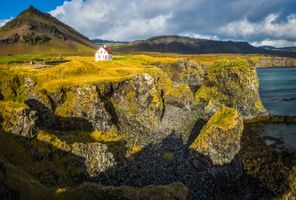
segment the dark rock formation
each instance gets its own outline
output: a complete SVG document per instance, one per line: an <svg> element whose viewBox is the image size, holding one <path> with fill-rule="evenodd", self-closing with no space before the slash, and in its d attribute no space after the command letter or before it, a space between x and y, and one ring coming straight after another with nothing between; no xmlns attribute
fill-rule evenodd
<svg viewBox="0 0 296 200"><path fill-rule="evenodd" d="M57 195L57 199L67 200L78 199L98 199L113 200L117 199L126 200L184 200L188 199L188 191L186 187L181 183L173 183L169 185L164 186L152 185L146 186L142 188L138 188L126 186L115 187L113 186L104 186L91 183L85 183L77 188L69 190L62 192Z"/></svg>
<svg viewBox="0 0 296 200"><path fill-rule="evenodd" d="M16 189L11 187L6 183L7 181L7 175L5 163L0 160L0 198L4 200L18 200L20 198L20 194L19 193Z"/></svg>

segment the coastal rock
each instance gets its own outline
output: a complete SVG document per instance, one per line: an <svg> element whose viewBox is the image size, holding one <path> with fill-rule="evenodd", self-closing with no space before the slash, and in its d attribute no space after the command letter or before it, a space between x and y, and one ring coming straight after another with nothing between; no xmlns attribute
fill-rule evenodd
<svg viewBox="0 0 296 200"><path fill-rule="evenodd" d="M261 68L268 67L295 67L296 65L296 58L288 57L279 57L273 56L271 57L266 56L262 57L255 63L257 67L263 67Z"/></svg>
<svg viewBox="0 0 296 200"><path fill-rule="evenodd" d="M243 122L238 112L234 109L226 107L222 107L213 115L207 123L202 129L198 136L195 140L190 146L190 150L192 154L198 153L210 159L214 165L221 165L226 164L231 162L240 149L240 140L243 129Z"/></svg>
<svg viewBox="0 0 296 200"><path fill-rule="evenodd" d="M243 118L244 119L250 119L254 118L258 116L263 116L268 114L264 107L260 99L259 92L259 81L256 73L256 69L249 62L243 61L237 60L239 61L218 61L211 65L207 67L204 83L201 87L195 94L195 98L198 104L204 104L205 108L208 108L209 115L211 115L215 112L217 108L223 105L237 109Z"/></svg>

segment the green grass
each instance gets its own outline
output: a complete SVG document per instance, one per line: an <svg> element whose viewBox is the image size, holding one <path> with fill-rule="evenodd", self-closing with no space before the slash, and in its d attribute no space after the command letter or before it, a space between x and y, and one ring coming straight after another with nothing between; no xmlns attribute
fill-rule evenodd
<svg viewBox="0 0 296 200"><path fill-rule="evenodd" d="M27 63L31 62L34 58L35 61L51 61L62 60L63 58L63 56L53 55L44 55L40 54L42 55L18 55L4 56L0 56L0 64L10 64L23 63Z"/></svg>

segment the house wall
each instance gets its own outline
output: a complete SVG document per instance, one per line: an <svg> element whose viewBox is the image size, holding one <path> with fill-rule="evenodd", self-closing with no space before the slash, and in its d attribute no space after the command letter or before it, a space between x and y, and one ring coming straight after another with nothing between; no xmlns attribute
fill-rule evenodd
<svg viewBox="0 0 296 200"><path fill-rule="evenodd" d="M103 48L101 48L96 52L95 56L95 60L97 61L102 60L112 60L112 54L108 54Z"/></svg>

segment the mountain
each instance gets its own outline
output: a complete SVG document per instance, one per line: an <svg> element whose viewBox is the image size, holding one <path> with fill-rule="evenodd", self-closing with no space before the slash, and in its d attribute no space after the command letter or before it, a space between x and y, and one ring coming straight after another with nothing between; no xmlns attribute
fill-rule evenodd
<svg viewBox="0 0 296 200"><path fill-rule="evenodd" d="M93 42L96 44L125 44L129 42L121 41L108 40L98 39L92 39L92 43Z"/></svg>
<svg viewBox="0 0 296 200"><path fill-rule="evenodd" d="M72 52L89 52L93 50L96 46L92 41L75 30L71 27L61 22L49 14L44 13L31 6L25 10L21 13L14 19L8 22L2 27L0 29L0 55L30 53L40 53L47 52L45 53Z"/></svg>
<svg viewBox="0 0 296 200"><path fill-rule="evenodd" d="M261 46L259 47L267 50L275 51L288 52L295 52L296 54L296 46L286 47L279 48L271 46Z"/></svg>
<svg viewBox="0 0 296 200"><path fill-rule="evenodd" d="M221 41L210 40L204 39L197 39L188 37L176 36L156 36L158 37L153 37L147 40L141 40L132 42L127 45L118 46L115 50L132 52L141 51L163 52L178 53L191 54L198 53L202 54L211 53L240 53L244 54L255 53L268 53L265 49L255 47L246 42Z"/></svg>

